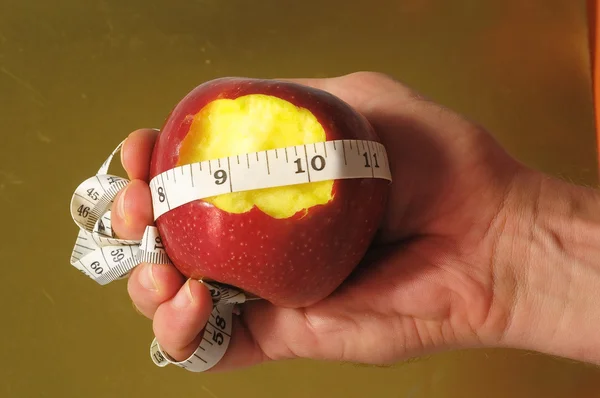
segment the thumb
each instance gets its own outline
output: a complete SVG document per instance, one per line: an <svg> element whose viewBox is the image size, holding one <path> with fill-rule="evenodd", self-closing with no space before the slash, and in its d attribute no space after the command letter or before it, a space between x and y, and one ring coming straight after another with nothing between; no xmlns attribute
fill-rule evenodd
<svg viewBox="0 0 600 398"><path fill-rule="evenodd" d="M212 310L212 301L209 290L200 282L190 279L181 287L175 296L161 304L156 311L153 321L153 330L159 344L171 357L178 361L186 360L197 349L202 337L201 333L208 321Z"/></svg>

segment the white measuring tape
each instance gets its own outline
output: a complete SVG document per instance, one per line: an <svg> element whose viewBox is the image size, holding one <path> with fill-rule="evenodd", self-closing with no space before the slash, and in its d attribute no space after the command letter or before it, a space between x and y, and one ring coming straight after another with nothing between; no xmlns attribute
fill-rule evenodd
<svg viewBox="0 0 600 398"><path fill-rule="evenodd" d="M359 178L377 178L392 181L387 155L384 146L378 142L363 140L336 140L318 143L281 148L232 156L176 167L159 174L150 181L150 187L155 220L168 211L192 201L227 193L329 180ZM78 186L71 200L71 216L80 229L71 257L70 264L101 285L105 285L115 280L126 278L134 267L141 263L167 264L171 263L161 241L157 227L147 226L141 240L125 240L116 237L111 226L111 208L116 194L130 182L126 179L106 173L114 156L122 148L122 141L101 166L97 173ZM245 302L248 298L241 290L221 284L203 282L210 290L213 300L213 310L204 331L202 340L195 352L184 361L176 361L162 350L155 338L151 345L150 354L155 364L162 367L171 363L191 371L200 372L208 370L221 360L227 349L231 336L232 313L235 305Z"/></svg>

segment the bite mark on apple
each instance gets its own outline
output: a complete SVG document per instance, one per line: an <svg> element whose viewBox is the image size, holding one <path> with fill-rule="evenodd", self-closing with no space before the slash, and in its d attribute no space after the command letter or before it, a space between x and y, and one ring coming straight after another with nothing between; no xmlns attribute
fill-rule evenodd
<svg viewBox="0 0 600 398"><path fill-rule="evenodd" d="M257 94L250 94L233 99L221 98L211 101L192 117L188 133L182 141L177 166L208 160L297 145L309 144L326 141L326 131L319 121L308 109L297 106L288 101L273 95ZM281 219L295 216L306 217L310 208L328 203L334 198L333 180L231 193L203 199L204 203L209 203L224 211L235 214L246 213L255 208L274 218Z"/></svg>

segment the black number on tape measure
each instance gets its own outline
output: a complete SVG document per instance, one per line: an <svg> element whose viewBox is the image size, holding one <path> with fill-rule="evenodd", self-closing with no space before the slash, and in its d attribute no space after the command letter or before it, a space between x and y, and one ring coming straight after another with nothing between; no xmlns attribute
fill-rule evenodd
<svg viewBox="0 0 600 398"><path fill-rule="evenodd" d="M212 336L212 340L218 344L218 345L222 345L224 341L224 337L223 337L222 333L215 331Z"/></svg>
<svg viewBox="0 0 600 398"><path fill-rule="evenodd" d="M95 191L94 188L91 188L87 190L88 197L92 198L94 200L98 200L99 198L99 192Z"/></svg>
<svg viewBox="0 0 600 398"><path fill-rule="evenodd" d="M103 273L103 269L98 261L95 261L90 264L91 269L97 274L101 274Z"/></svg>
<svg viewBox="0 0 600 398"><path fill-rule="evenodd" d="M108 177L107 180L111 185L117 182L118 182L119 179L117 177L111 176L112 177Z"/></svg>
<svg viewBox="0 0 600 398"><path fill-rule="evenodd" d="M297 165L297 167L296 174L300 173L304 173L305 171L304 169L303 171L302 165L301 158L299 158L293 162Z"/></svg>
<svg viewBox="0 0 600 398"><path fill-rule="evenodd" d="M312 169L316 171L320 171L324 169L326 165L326 161L324 157L320 155L316 155L311 158L310 164ZM294 161L298 169L294 172L297 174L306 172L307 171L302 168L302 160L303 159L299 158Z"/></svg>
<svg viewBox="0 0 600 398"><path fill-rule="evenodd" d="M325 168L326 162L323 156L319 155L315 155L311 160L311 166L314 170L319 171L323 170Z"/></svg>
<svg viewBox="0 0 600 398"><path fill-rule="evenodd" d="M77 210L79 215L85 218L87 218L88 217L90 208L83 205L81 205Z"/></svg>
<svg viewBox="0 0 600 398"><path fill-rule="evenodd" d="M162 241L160 237L156 237L155 239L155 243L154 248L155 250L160 249L164 249L164 247L162 243Z"/></svg>
<svg viewBox="0 0 600 398"><path fill-rule="evenodd" d="M224 329L226 326L226 320L220 316L217 315L215 319L215 323L222 329Z"/></svg>
<svg viewBox="0 0 600 398"><path fill-rule="evenodd" d="M153 353L153 357L158 363L162 363L166 360L162 354L161 355L160 351L157 351Z"/></svg>
<svg viewBox="0 0 600 398"><path fill-rule="evenodd" d="M214 298L219 297L221 296L221 292L217 289L209 289L211 296L214 300Z"/></svg>
<svg viewBox="0 0 600 398"><path fill-rule="evenodd" d="M158 187L158 190L157 188L159 202L164 202L166 198L163 187Z"/></svg>
<svg viewBox="0 0 600 398"><path fill-rule="evenodd" d="M125 256L125 255L122 248L120 248L111 251L111 256L113 256L113 260L114 262L118 262L122 260Z"/></svg>
<svg viewBox="0 0 600 398"><path fill-rule="evenodd" d="M224 170L220 169L222 170L217 170L213 175L215 179L215 184L220 185L224 184L227 180L227 174Z"/></svg>
<svg viewBox="0 0 600 398"><path fill-rule="evenodd" d="M365 159L365 167L367 168L371 167L369 161L368 153L364 151L363 155ZM374 166L375 168L379 168L377 156L377 154L373 154L374 162Z"/></svg>

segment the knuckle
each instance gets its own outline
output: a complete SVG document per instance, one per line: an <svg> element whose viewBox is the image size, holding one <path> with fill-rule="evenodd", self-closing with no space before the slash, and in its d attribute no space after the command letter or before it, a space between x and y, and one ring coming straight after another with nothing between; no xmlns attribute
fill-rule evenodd
<svg viewBox="0 0 600 398"><path fill-rule="evenodd" d="M394 83L395 84L400 84L397 80L390 75L382 72L365 70L363 71L358 71L350 73L342 77L352 80L358 80L368 82L368 83L377 85Z"/></svg>

